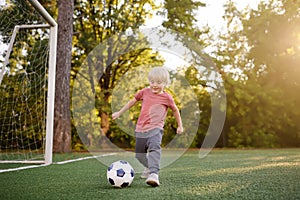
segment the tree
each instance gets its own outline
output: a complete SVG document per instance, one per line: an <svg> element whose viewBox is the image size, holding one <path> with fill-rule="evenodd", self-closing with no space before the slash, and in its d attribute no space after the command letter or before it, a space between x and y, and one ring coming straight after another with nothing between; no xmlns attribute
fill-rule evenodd
<svg viewBox="0 0 300 200"><path fill-rule="evenodd" d="M57 0L58 14L58 35L57 58L56 81L55 103L54 116L54 137L53 152L69 152L71 149L71 125L70 102L70 77L72 54L72 47L73 25L73 20L74 0Z"/></svg>
<svg viewBox="0 0 300 200"><path fill-rule="evenodd" d="M170 29L186 35L191 38L197 41L199 41L199 45L201 45L200 41L200 37L203 32L198 28L196 24L197 20L195 17L195 11L200 7L206 6L205 5L205 4L201 2L190 0L183 0L179 1L175 0L165 0L164 3L164 10L160 13L167 16L166 20L163 24L163 26Z"/></svg>
<svg viewBox="0 0 300 200"><path fill-rule="evenodd" d="M130 76L130 71L136 69L142 65L161 65L163 61L157 52L150 48L146 48L140 49L139 46L147 46L147 41L137 42L134 38L134 31L144 24L146 18L152 14L152 10L157 8L152 1L134 1L130 0L125 2L107 1L104 5L102 2L92 1L87 2L83 1L78 2L75 11L74 59L73 76L74 80L83 75L79 66L87 59L87 67L90 72L94 71L103 72L97 83L90 79L92 74L85 77L90 80L85 83L91 90L95 92L95 107L97 108L98 122L100 127L98 132L91 132L85 129L84 135L80 137L87 140L86 144L93 145L100 142L100 146L105 146L104 141L105 136L109 136L111 140L122 139L123 135L110 120L110 116L111 112L110 107L112 93L120 79L124 76ZM202 4L190 2L186 5L169 1L166 1L165 8L169 14L168 21L164 26L190 36L199 41L199 37L200 31L196 30L193 10ZM128 38L126 41L122 41L122 35L128 31L133 31L133 36ZM89 59L89 55L97 48L98 56L96 59ZM88 121L83 119L91 117L89 114L85 116L81 116L81 122ZM92 68L92 63L98 61L98 69ZM128 49L127 53L118 55L121 49ZM106 48L98 48L98 44L107 44ZM180 27L175 27L178 23L175 18L180 19L181 23ZM82 98L87 98L88 95L82 95ZM167 7L170 2L174 6ZM147 67L145 67L143 72L147 71ZM81 108L84 109L83 103Z"/></svg>
<svg viewBox="0 0 300 200"><path fill-rule="evenodd" d="M294 26L299 22L299 16L291 1L281 1L282 5L272 0L271 2L260 5L258 11L250 10L238 11L233 3L229 2L226 6L225 18L228 23L227 27L228 31L226 34L220 35L219 46L216 55L218 65L223 69L227 93L227 117L224 129L222 135L223 145L233 147L266 147L297 146L299 143L299 127L296 122L299 117L299 113L294 109L299 99L299 94L294 92L299 90L298 81L295 76L299 71L299 51L297 50L297 36L299 33L298 26ZM283 25L284 27L285 37L281 36Z"/></svg>
<svg viewBox="0 0 300 200"><path fill-rule="evenodd" d="M87 142L84 142L90 146L96 145L104 147L108 145L106 137L110 128L110 116L111 112L110 103L113 90L120 78L129 71L137 66L157 63L159 59L156 58L156 52L152 52L152 49L148 48L139 49L139 44L132 35L128 40L122 41L122 35L127 31L134 31L140 27L144 22L146 18L151 12L146 6L154 7L154 3L150 0L146 1L135 1L131 0L126 2L110 1L101 2L97 1L78 1L75 10L75 17L74 54L73 80L78 80L85 75L89 81L85 83L86 90L90 90L94 92L93 99L81 99L87 101L95 101L95 105L97 118L95 123L99 124L98 131L85 130L81 138L86 138ZM87 72L82 75L82 65L87 58ZM92 121L83 119L91 115L82 116L82 121L88 124ZM83 98L92 98L88 95L83 95ZM101 44L106 44L106 48L101 48ZM93 77L94 73L99 73L99 76ZM97 51L95 56L91 55ZM124 52L124 48L129 51ZM92 64L97 61L97 64ZM81 106L84 107L83 103Z"/></svg>
<svg viewBox="0 0 300 200"><path fill-rule="evenodd" d="M300 88L299 76L300 72L299 63L300 65L300 51L299 47L300 41L300 29L299 25L300 21L299 8L294 5L299 5L300 1L285 0L279 1L272 0L267 4L261 4L258 11L251 11L249 20L244 20L245 33L248 39L249 45L251 46L250 55L254 60L254 64L260 72L260 83L266 91L272 91L277 90L278 92L272 96L273 101L278 102L278 105L274 111L273 116L273 125L276 125L274 130L280 139L278 142L281 146L299 146L300 136L299 132L300 127L297 122L300 118L300 112L294 108L300 104L300 96L298 92Z"/></svg>

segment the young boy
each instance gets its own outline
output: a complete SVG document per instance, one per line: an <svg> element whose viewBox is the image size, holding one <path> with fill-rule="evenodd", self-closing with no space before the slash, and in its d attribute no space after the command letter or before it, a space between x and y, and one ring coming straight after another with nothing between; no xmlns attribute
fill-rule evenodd
<svg viewBox="0 0 300 200"><path fill-rule="evenodd" d="M113 113L112 118L115 119L121 116L121 114L132 107L138 101L142 101L141 111L138 119L135 131L136 145L135 149L136 157L140 163L144 165L145 169L141 177L143 178L147 178L146 183L151 186L155 187L160 185L158 175L160 168L161 148L161 144L163 133L164 122L166 117L168 108L172 110L178 125L177 134L181 134L183 131L181 116L172 96L164 91L164 87L170 83L169 73L164 67L155 67L149 72L148 77L150 87L145 88L136 93L134 98L129 101L124 107L117 112Z"/></svg>

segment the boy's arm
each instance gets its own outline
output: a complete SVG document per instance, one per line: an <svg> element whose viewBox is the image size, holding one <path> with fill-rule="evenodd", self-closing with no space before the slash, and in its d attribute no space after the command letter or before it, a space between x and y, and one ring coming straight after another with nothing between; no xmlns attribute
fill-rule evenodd
<svg viewBox="0 0 300 200"><path fill-rule="evenodd" d="M130 109L137 101L134 97L133 99L132 99L122 108L118 111L112 114L112 118L113 120L119 117L126 111Z"/></svg>
<svg viewBox="0 0 300 200"><path fill-rule="evenodd" d="M183 133L183 127L181 118L179 110L177 106L176 105L173 109L173 114L177 122L178 127L177 128L177 134L179 134Z"/></svg>

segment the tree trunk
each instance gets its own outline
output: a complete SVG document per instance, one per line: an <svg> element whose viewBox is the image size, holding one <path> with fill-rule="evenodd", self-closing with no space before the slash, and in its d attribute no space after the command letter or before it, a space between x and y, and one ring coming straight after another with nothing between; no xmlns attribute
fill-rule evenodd
<svg viewBox="0 0 300 200"><path fill-rule="evenodd" d="M73 23L74 0L57 0L58 12L58 34L57 59L56 82L55 106L54 119L54 135L53 152L71 152L71 130L70 97L70 73L71 69L72 47Z"/></svg>
<svg viewBox="0 0 300 200"><path fill-rule="evenodd" d="M104 102L102 106L102 108L100 108L100 112L101 122L100 126L101 130L101 135L100 144L102 148L108 148L112 147L111 144L111 143L107 137L107 133L108 133L110 127L109 120L109 115L107 111L107 110L109 106L108 100L110 96L110 94L105 92L103 100Z"/></svg>
<svg viewBox="0 0 300 200"><path fill-rule="evenodd" d="M109 139L107 137L107 133L109 129L109 116L106 112L102 112L101 115L101 138L100 142L101 148L107 148L111 147L111 145Z"/></svg>

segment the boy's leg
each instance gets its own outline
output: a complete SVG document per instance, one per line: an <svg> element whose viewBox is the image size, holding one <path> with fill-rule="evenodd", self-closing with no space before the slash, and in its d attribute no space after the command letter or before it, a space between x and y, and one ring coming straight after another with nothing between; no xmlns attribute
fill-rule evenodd
<svg viewBox="0 0 300 200"><path fill-rule="evenodd" d="M148 139L147 144L149 152L148 155L148 167L150 171L150 173L158 174L160 169L161 148L161 144L163 133L163 132L161 129L157 134L149 138Z"/></svg>
<svg viewBox="0 0 300 200"><path fill-rule="evenodd" d="M135 156L140 163L144 166L148 168L147 150L147 144L146 146L147 138L136 137L136 141L135 152L136 153Z"/></svg>

